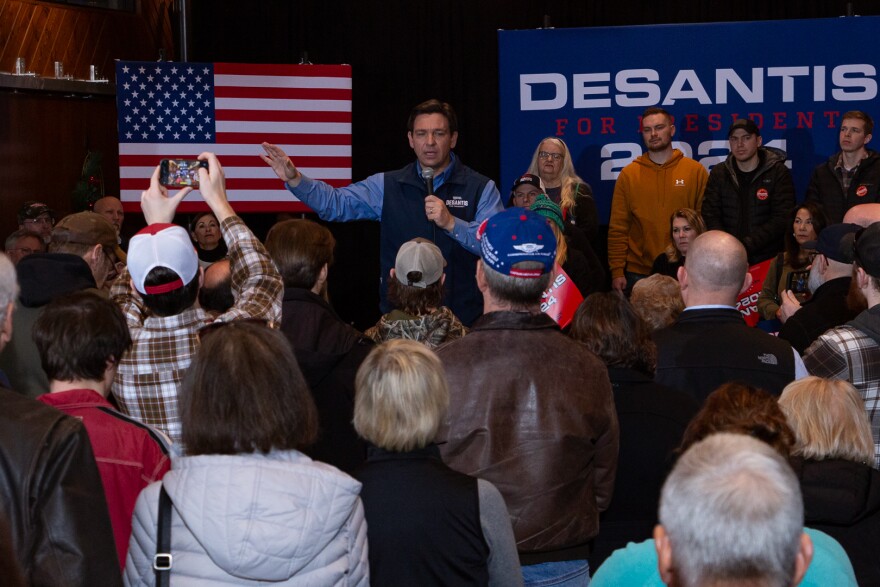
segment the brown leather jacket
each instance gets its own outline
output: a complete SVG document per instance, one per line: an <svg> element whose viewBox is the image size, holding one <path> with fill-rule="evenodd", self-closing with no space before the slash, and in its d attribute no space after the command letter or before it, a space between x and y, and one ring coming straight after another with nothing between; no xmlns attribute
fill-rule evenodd
<svg viewBox="0 0 880 587"><path fill-rule="evenodd" d="M506 499L522 564L586 558L588 542L599 532L599 512L607 509L612 495L618 456L618 423L606 366L587 348L563 335L549 316L506 311L486 314L474 324L471 334L443 346L437 351L446 368L451 398L447 417L438 435L444 461L454 469L493 482Z"/></svg>
<svg viewBox="0 0 880 587"><path fill-rule="evenodd" d="M6 517L11 535L0 538L10 544L28 584L34 587L77 586L113 587L122 585L121 573L103 488L88 436L80 420L9 390L0 388L0 509ZM6 577L0 577L0 584L6 584Z"/></svg>

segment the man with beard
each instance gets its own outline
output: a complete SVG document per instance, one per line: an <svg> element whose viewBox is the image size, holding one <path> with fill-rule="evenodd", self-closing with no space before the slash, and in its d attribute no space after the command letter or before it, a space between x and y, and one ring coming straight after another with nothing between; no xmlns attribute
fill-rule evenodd
<svg viewBox="0 0 880 587"><path fill-rule="evenodd" d="M803 305L789 289L781 294L780 319L784 323L779 332L779 337L788 341L801 355L816 338L827 330L851 320L864 308L852 309L846 303L851 284L853 235L862 228L855 224L834 224L823 229L818 240L805 243L805 248L817 250L817 254L812 263L807 286L812 295Z"/></svg>
<svg viewBox="0 0 880 587"><path fill-rule="evenodd" d="M874 223L854 235L852 285L866 301L867 308L851 321L828 331L819 337L804 353L804 363L811 374L830 379L845 379L855 386L863 399L871 423L875 446L874 467L880 466L880 223Z"/></svg>
<svg viewBox="0 0 880 587"><path fill-rule="evenodd" d="M655 107L646 109L641 118L641 133L648 151L636 159L621 171L614 189L608 235L608 257L613 289L620 291L629 290L635 282L649 274L654 260L668 244L670 217L679 208L689 208L699 211L709 175L704 167L672 147L672 138L675 132L672 116L664 109Z"/></svg>

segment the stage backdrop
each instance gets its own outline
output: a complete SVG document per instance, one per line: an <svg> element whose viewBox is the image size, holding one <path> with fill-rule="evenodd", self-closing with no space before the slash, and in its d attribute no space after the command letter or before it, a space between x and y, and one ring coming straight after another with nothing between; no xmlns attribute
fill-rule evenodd
<svg viewBox="0 0 880 587"><path fill-rule="evenodd" d="M237 64L225 63L119 62L116 66L121 198L126 209L139 211L140 193L148 187L151 174L161 159L193 159L204 150L216 152L224 168L229 198L238 212L308 211L307 207L293 197L259 156L263 141L280 145L305 174L338 187L351 184L351 66ZM179 206L179 212L190 212L207 208L199 197L190 197Z"/></svg>
<svg viewBox="0 0 880 587"><path fill-rule="evenodd" d="M538 142L547 135L563 138L572 150L575 169L594 188L602 222L607 223L614 183L620 170L643 151L638 119L645 108L659 104L675 116L675 146L710 168L728 155L727 128L738 117L752 118L760 127L764 143L787 151L799 201L803 197L813 168L838 150L839 115L849 110L863 110L880 119L877 84L880 45L871 41L880 29L879 17L852 17L831 19L513 31L499 31L501 154L501 191L506 194L515 178L525 171Z"/></svg>

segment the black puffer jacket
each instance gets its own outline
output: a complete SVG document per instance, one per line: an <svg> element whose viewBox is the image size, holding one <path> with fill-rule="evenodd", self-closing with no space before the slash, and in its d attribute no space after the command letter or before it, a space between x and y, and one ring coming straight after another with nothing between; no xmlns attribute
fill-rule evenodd
<svg viewBox="0 0 880 587"><path fill-rule="evenodd" d="M842 185L834 168L840 159L840 153L835 154L814 169L806 193L806 201L818 201L823 207L828 217L830 224L841 223L847 210L859 204L880 202L880 153L869 150L867 158L861 161L846 193L844 194Z"/></svg>
<svg viewBox="0 0 880 587"><path fill-rule="evenodd" d="M880 559L877 555L880 547L880 472L867 465L839 459L830 459L821 461L793 459L792 465L800 480L805 512L805 525L825 532L840 542L852 562L859 585L880 585Z"/></svg>
<svg viewBox="0 0 880 587"><path fill-rule="evenodd" d="M733 155L729 155L725 162L713 167L705 190L701 211L708 230L722 230L736 236L746 247L750 265L771 258L783 250L785 230L790 230L789 215L795 204L795 194L791 173L785 165L786 153L776 148L760 147L758 153L760 161L749 186L739 186Z"/></svg>
<svg viewBox="0 0 880 587"><path fill-rule="evenodd" d="M80 421L12 391L0 388L0 504L9 524L12 547L28 584L34 586L114 586L122 584L120 568L103 488L88 436Z"/></svg>

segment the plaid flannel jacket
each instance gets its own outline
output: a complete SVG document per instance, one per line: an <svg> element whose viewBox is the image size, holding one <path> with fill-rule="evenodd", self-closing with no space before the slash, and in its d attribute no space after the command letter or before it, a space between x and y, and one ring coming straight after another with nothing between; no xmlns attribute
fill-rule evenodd
<svg viewBox="0 0 880 587"><path fill-rule="evenodd" d="M880 467L880 345L872 338L853 326L844 325L829 330L819 337L805 352L803 359L810 374L825 378L847 380L854 385L863 399L871 425L875 448L875 467Z"/></svg>
<svg viewBox="0 0 880 587"><path fill-rule="evenodd" d="M233 291L236 297L235 305L223 315L213 315L198 307L190 308L178 315L166 317L151 316L135 290L130 287L130 275L126 269L111 287L111 296L120 306L126 318L133 342L131 349L121 359L112 390L121 410L132 417L157 428L169 436L175 444L180 444L181 427L177 401L179 385L198 349L198 329L213 321L229 321L245 318L260 318L276 324L280 323L283 288L282 280L264 247L239 217L233 216L221 222L221 231L228 246Z"/></svg>

